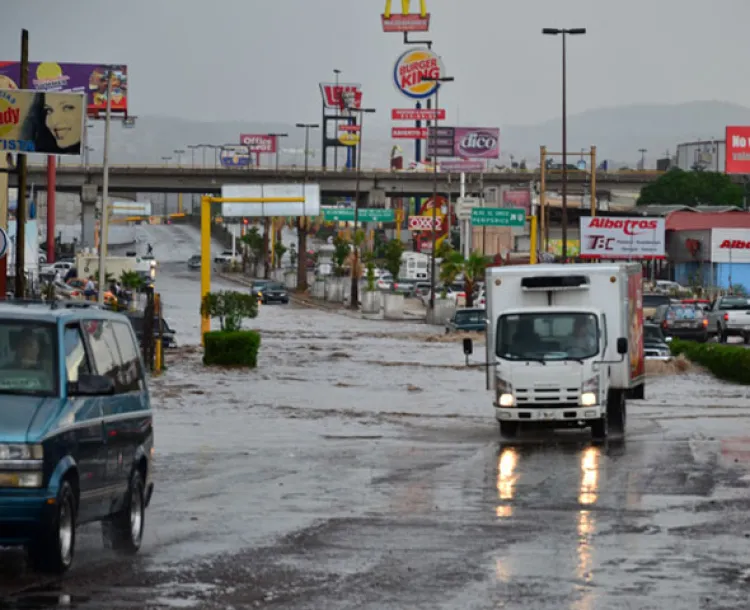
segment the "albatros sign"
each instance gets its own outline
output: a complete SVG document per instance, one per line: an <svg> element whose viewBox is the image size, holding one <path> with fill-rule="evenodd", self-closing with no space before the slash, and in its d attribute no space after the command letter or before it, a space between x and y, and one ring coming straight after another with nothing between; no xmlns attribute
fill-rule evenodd
<svg viewBox="0 0 750 610"><path fill-rule="evenodd" d="M721 229L711 229L711 263L750 263L750 229L742 228L721 228Z"/></svg>
<svg viewBox="0 0 750 610"><path fill-rule="evenodd" d="M633 217L613 218L588 216L580 218L580 257L591 259L658 259L665 258L665 218Z"/></svg>

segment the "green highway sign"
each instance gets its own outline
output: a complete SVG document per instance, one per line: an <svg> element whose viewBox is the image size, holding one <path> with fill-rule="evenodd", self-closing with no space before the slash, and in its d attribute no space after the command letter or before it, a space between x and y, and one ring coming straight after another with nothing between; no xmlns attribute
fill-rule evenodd
<svg viewBox="0 0 750 610"><path fill-rule="evenodd" d="M394 209L368 208L361 208L358 212L358 220L360 223L373 222L395 222ZM352 208L323 208L323 217L325 221L345 222L353 222L355 218L355 210Z"/></svg>
<svg viewBox="0 0 750 610"><path fill-rule="evenodd" d="M478 226L524 227L526 220L526 213L524 209L510 208L486 208L473 208L471 211L471 225Z"/></svg>

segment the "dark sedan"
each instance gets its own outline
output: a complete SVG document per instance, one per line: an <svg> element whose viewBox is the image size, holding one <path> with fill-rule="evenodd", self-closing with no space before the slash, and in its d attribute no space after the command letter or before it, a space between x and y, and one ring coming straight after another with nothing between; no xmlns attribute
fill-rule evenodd
<svg viewBox="0 0 750 610"><path fill-rule="evenodd" d="M658 307L653 317L653 322L659 324L665 337L671 337L702 342L706 342L709 336L708 331L708 320L703 310L691 305L663 305Z"/></svg>
<svg viewBox="0 0 750 610"><path fill-rule="evenodd" d="M194 270L201 268L201 259L202 261L201 255L192 255L188 260L187 264L189 269Z"/></svg>
<svg viewBox="0 0 750 610"><path fill-rule="evenodd" d="M263 304L274 302L279 302L285 304L289 303L289 295L286 287L283 283L270 283L266 284L260 293L260 298Z"/></svg>
<svg viewBox="0 0 750 610"><path fill-rule="evenodd" d="M652 360L667 361L671 360L671 352L666 339L662 333L659 325L651 323L644 323L644 355L647 360Z"/></svg>
<svg viewBox="0 0 750 610"><path fill-rule="evenodd" d="M456 310L453 316L446 324L446 333L457 332L484 332L486 327L486 313L485 309L477 308L466 308Z"/></svg>

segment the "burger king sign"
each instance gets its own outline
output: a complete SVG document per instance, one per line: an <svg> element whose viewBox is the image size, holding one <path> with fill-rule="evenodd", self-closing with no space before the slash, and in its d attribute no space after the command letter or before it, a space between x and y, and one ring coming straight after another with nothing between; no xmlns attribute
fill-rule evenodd
<svg viewBox="0 0 750 610"><path fill-rule="evenodd" d="M405 97L418 100L425 99L433 95L439 86L438 82L423 81L423 78L440 78L445 71L440 57L427 47L408 50L399 57L395 64L393 74L395 86Z"/></svg>

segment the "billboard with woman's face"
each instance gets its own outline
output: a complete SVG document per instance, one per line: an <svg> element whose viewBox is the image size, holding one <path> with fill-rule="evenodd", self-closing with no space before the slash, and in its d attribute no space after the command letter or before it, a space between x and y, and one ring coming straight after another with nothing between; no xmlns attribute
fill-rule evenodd
<svg viewBox="0 0 750 610"><path fill-rule="evenodd" d="M75 93L42 92L13 89L0 89L0 151L47 154L52 155L80 155L84 115L84 95Z"/></svg>

